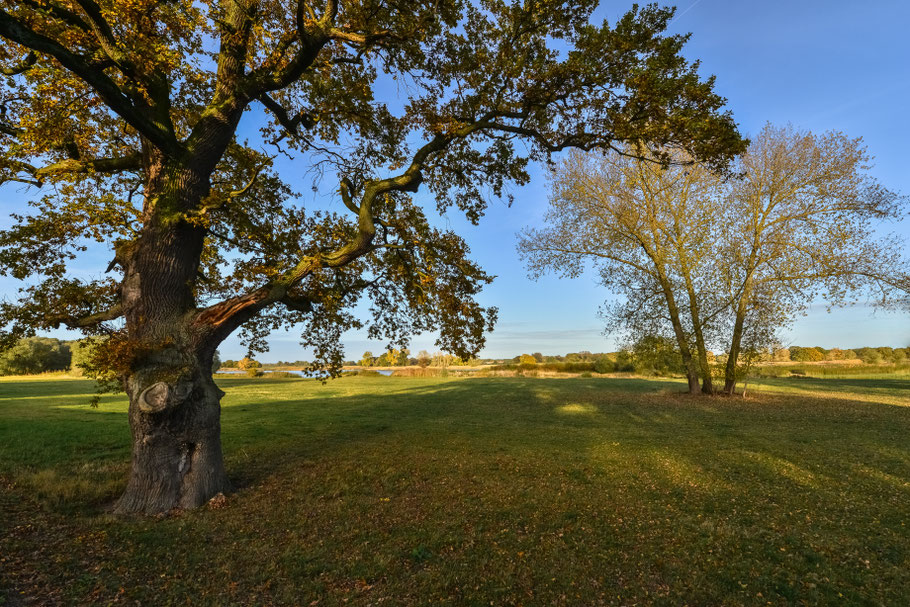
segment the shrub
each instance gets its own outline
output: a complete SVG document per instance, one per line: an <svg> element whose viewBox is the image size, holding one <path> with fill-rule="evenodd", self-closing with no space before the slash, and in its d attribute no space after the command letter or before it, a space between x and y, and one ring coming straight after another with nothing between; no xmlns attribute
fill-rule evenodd
<svg viewBox="0 0 910 607"><path fill-rule="evenodd" d="M263 371L258 368L247 368L246 371L247 376L252 378L261 377L264 375Z"/></svg>
<svg viewBox="0 0 910 607"><path fill-rule="evenodd" d="M856 350L857 357L865 364L878 364L883 362L881 353L878 349L872 348L864 347Z"/></svg>
<svg viewBox="0 0 910 607"><path fill-rule="evenodd" d="M601 356L595 361L594 365L594 369L597 373L601 373L601 374L614 372L616 369L616 364L609 357L605 356Z"/></svg>
<svg viewBox="0 0 910 607"><path fill-rule="evenodd" d="M241 370L249 371L250 370L259 369L262 367L261 363L249 357L245 357L238 362L237 367Z"/></svg>
<svg viewBox="0 0 910 607"><path fill-rule="evenodd" d="M352 371L351 374L354 375L368 377L382 377L382 374L375 370L366 369L362 369L358 371Z"/></svg>
<svg viewBox="0 0 910 607"><path fill-rule="evenodd" d="M298 374L286 371L273 371L265 374L266 377L271 378L297 378L301 377Z"/></svg>
<svg viewBox="0 0 910 607"><path fill-rule="evenodd" d="M825 360L825 353L821 348L813 347L806 347L794 346L790 348L790 357L793 362L816 362Z"/></svg>
<svg viewBox="0 0 910 607"><path fill-rule="evenodd" d="M684 373L682 358L673 340L660 336L643 336L632 346L632 358L635 371L640 374L661 376L666 375Z"/></svg>

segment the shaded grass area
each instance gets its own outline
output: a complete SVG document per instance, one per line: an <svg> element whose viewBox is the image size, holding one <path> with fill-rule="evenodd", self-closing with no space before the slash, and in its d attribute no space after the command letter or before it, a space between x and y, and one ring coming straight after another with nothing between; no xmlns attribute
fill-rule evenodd
<svg viewBox="0 0 910 607"><path fill-rule="evenodd" d="M765 380L756 396L743 399L685 397L678 382L599 378L562 380L351 377L323 385L313 380L224 379L223 438L228 469L239 488L221 509L206 508L157 521L116 519L103 511L124 485L130 449L124 398L106 397L97 411L84 406L92 384L75 380L0 383L0 584L8 603L279 604L425 605L434 602L463 605L726 604L907 604L910 574L910 412L909 380Z"/></svg>

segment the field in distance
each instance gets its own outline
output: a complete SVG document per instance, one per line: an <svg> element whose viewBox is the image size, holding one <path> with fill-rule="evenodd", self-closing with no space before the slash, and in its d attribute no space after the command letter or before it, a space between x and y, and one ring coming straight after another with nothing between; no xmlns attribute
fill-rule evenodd
<svg viewBox="0 0 910 607"><path fill-rule="evenodd" d="M750 386L749 398L692 398L677 381L600 377L553 380L538 378L409 378L357 376L338 380L218 378L225 396L222 421L226 464L238 490L220 504L158 520L115 519L105 511L123 488L129 463L129 433L124 396L106 395L97 409L87 407L92 382L62 379L0 381L0 604L207 604L422 605L432 602L465 605L727 604L906 604L910 573L910 377L766 379Z"/></svg>

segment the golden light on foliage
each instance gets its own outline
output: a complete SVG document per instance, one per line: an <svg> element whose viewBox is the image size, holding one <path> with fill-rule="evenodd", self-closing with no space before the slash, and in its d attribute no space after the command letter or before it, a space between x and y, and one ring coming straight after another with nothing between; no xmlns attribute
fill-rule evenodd
<svg viewBox="0 0 910 607"><path fill-rule="evenodd" d="M602 282L626 298L606 310L611 329L623 332L635 343L671 336L688 378L690 392L714 393L714 375L723 376L724 391L732 394L745 369L775 342L775 331L792 320L820 294L831 306L871 292L886 302L907 289L898 247L891 238L877 237L873 221L901 217L904 199L879 185L867 172L869 159L861 141L838 133L818 135L767 125L726 175L713 171L675 148L641 159L641 150L630 147L605 155L574 152L554 167L552 195L544 229L524 231L518 245L534 277L549 271L576 277L593 261ZM711 347L728 354L721 368L712 360Z"/></svg>

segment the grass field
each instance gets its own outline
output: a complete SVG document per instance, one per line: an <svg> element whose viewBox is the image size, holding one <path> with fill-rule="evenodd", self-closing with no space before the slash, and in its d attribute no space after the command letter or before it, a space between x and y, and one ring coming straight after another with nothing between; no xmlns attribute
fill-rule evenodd
<svg viewBox="0 0 910 607"><path fill-rule="evenodd" d="M228 469L238 488L221 509L205 508L159 520L122 520L104 513L124 485L130 457L124 398L107 395L97 410L85 406L92 383L78 380L0 381L0 604L293 605L599 605L910 604L910 405L910 378L764 380L747 399L693 398L680 394L681 383L657 380L492 378L476 379L350 377L323 385L313 380L224 379L223 439Z"/></svg>

